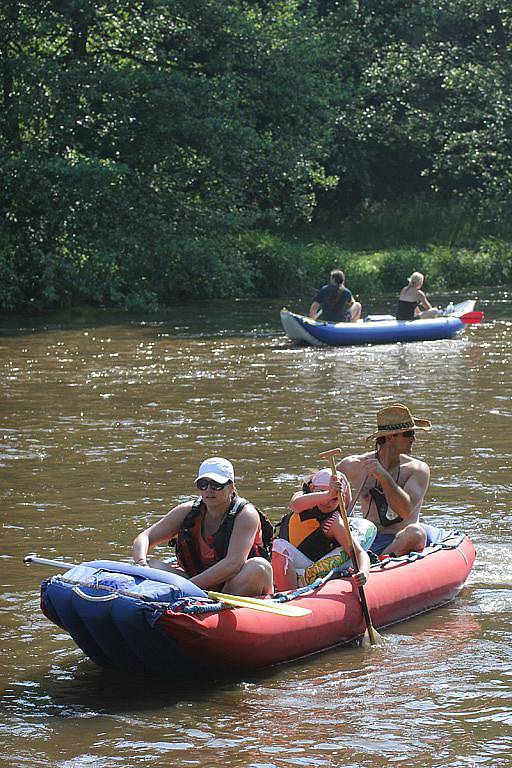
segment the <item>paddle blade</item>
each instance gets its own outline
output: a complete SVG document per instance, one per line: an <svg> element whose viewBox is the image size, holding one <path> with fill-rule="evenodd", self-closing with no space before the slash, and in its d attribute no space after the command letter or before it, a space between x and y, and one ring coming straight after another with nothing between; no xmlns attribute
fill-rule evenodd
<svg viewBox="0 0 512 768"><path fill-rule="evenodd" d="M311 614L311 610L297 606L273 602L269 600L242 596L230 595L223 593L209 591L207 596L234 607L247 608L264 612L277 614L290 617L302 617Z"/></svg>
<svg viewBox="0 0 512 768"><path fill-rule="evenodd" d="M370 648L377 645L384 644L386 641L384 637L378 633L374 626L372 625L367 628L361 640L361 647L366 648Z"/></svg>
<svg viewBox="0 0 512 768"><path fill-rule="evenodd" d="M362 585L358 588L361 604L361 606L367 629L362 639L362 645L368 644L371 645L376 645L383 641L383 639L379 634L373 625L370 614L363 586ZM356 562L355 551L352 548L352 553L353 561Z"/></svg>
<svg viewBox="0 0 512 768"><path fill-rule="evenodd" d="M482 322L484 318L484 311L473 311L463 314L459 319L465 324L477 324Z"/></svg>

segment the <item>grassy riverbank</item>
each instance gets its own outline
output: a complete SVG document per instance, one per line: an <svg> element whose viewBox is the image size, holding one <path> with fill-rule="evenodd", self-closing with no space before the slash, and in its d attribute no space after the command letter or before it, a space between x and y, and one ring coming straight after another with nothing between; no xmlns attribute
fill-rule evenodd
<svg viewBox="0 0 512 768"><path fill-rule="evenodd" d="M484 226L466 212L422 202L402 208L372 209L342 222L335 222L333 218L293 228L260 228L217 231L196 239L184 238L175 243L163 239L148 245L140 254L129 251L121 257L98 252L93 257L80 259L75 253L46 254L42 262L54 266L22 278L18 265L9 271L0 257L0 272L5 278L0 289L0 305L4 313L33 315L85 306L139 313L159 312L177 304L200 303L210 299L311 297L316 289L327 281L330 270L337 266L345 270L348 287L357 295L396 294L414 270L426 275L426 292L448 292L476 286L512 285L512 231L505 226Z"/></svg>
<svg viewBox="0 0 512 768"><path fill-rule="evenodd" d="M442 291L478 285L493 286L512 283L512 241L487 236L471 246L440 243L389 245L378 247L351 247L342 239L313 233L297 235L271 232L252 232L242 237L240 244L252 272L251 279L251 294L258 296L276 296L297 295L309 292L327 280L330 269L340 267L345 271L347 283L354 293L370 294L396 292L404 285L408 276L414 271L421 271L426 277L426 289L430 291Z"/></svg>
<svg viewBox="0 0 512 768"><path fill-rule="evenodd" d="M266 298L311 297L318 287L327 281L331 269L338 266L345 271L347 284L354 294L365 297L381 294L396 294L413 271L421 271L426 277L425 288L428 293L443 293L476 286L493 287L512 284L512 240L497 237L485 236L471 245L438 242L393 244L382 237L383 244L379 247L368 242L359 244L335 233L311 229L300 232L257 230L217 238L214 242L203 242L203 258L177 266L163 279L158 271L131 283L122 275L101 283L102 270L95 274L95 285L103 285L96 291L90 290L89 279L76 269L74 291L62 290L57 277L44 293L50 295L43 301L40 296L41 282L38 286L39 299L32 302L20 302L20 307L5 301L2 314L21 314L33 316L50 311L64 311L85 306L139 313L158 313L177 304L200 304L207 300L238 298Z"/></svg>

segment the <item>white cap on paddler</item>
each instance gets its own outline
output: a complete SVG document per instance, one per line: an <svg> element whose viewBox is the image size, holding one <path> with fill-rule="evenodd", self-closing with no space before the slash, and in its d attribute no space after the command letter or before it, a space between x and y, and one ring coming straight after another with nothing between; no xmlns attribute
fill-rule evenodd
<svg viewBox="0 0 512 768"><path fill-rule="evenodd" d="M203 478L208 478L222 484L226 483L230 480L234 484L234 468L230 461L224 458L218 457L214 457L204 460L199 468L198 475L195 482Z"/></svg>

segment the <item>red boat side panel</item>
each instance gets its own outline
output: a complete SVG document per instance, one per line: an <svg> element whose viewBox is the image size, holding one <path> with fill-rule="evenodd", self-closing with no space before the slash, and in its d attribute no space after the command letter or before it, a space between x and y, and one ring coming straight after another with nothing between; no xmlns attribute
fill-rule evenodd
<svg viewBox="0 0 512 768"><path fill-rule="evenodd" d="M350 577L330 581L315 592L294 600L293 604L311 609L312 614L302 617L293 617L265 614L244 607L205 615L190 615L168 611L158 620L158 626L177 642L183 654L199 666L221 672L256 669L299 658L361 636L365 628L358 593ZM413 561L403 559L374 566L364 589L373 623L378 628L398 622L453 600L463 585L471 569L475 556L474 546L468 537L464 537L458 546L434 551Z"/></svg>

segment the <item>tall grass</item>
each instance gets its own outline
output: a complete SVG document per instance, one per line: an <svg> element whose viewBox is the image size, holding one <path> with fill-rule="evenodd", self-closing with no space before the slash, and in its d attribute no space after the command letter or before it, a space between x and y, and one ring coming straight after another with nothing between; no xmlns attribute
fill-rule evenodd
<svg viewBox="0 0 512 768"><path fill-rule="evenodd" d="M439 291L474 286L490 286L512 284L512 242L489 237L473 248L431 244L424 246L400 246L370 250L353 250L330 240L315 241L312 237L306 241L294 236L265 232L253 232L241 237L240 247L249 266L245 295L265 297L294 296L310 293L328 280L330 270L337 266L345 271L347 284L353 292L365 294L390 292L399 290L413 271L420 271L425 275L427 289Z"/></svg>

